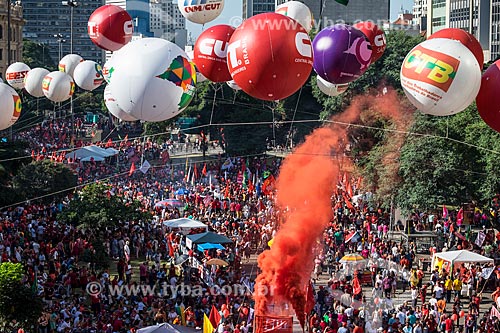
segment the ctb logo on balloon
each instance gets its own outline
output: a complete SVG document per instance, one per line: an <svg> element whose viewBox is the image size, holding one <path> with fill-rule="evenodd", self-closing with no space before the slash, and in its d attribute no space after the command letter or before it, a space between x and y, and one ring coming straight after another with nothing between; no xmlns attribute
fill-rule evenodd
<svg viewBox="0 0 500 333"><path fill-rule="evenodd" d="M410 54L407 58L403 66L402 73L406 78L416 80L433 85L446 92L448 91L458 70L460 64L460 60L446 54L424 48L419 44Z"/></svg>

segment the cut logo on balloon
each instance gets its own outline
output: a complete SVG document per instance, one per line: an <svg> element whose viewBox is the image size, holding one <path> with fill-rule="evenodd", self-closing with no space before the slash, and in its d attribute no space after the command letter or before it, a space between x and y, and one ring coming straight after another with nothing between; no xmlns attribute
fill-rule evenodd
<svg viewBox="0 0 500 333"><path fill-rule="evenodd" d="M14 110L13 117L17 118L20 116L22 109L22 103L20 97L16 95L13 95L14 105Z"/></svg>
<svg viewBox="0 0 500 333"><path fill-rule="evenodd" d="M70 91L69 95L72 96L74 94L75 88L75 84L72 80L70 83Z"/></svg>
<svg viewBox="0 0 500 333"><path fill-rule="evenodd" d="M66 64L61 64L61 62L58 66L58 70L62 72L66 72Z"/></svg>
<svg viewBox="0 0 500 333"><path fill-rule="evenodd" d="M196 80L196 72L194 64L187 59L182 56L178 56L178 57L174 59L167 70L162 74L156 77L167 80L173 83L177 86L182 88L183 92L181 99L178 105L180 109L187 107L191 101L194 95Z"/></svg>
<svg viewBox="0 0 500 333"><path fill-rule="evenodd" d="M228 43L224 41L211 38L207 38L201 41L199 49L201 54L205 56L199 56L202 58L217 61L225 62L227 54L227 49Z"/></svg>
<svg viewBox="0 0 500 333"><path fill-rule="evenodd" d="M433 85L445 92L448 91L454 79L460 65L460 60L445 54L436 51L430 50L418 45L406 59L402 69L402 73L404 77Z"/></svg>
<svg viewBox="0 0 500 333"><path fill-rule="evenodd" d="M185 7L183 8L186 13L198 12L214 10L220 10L222 4L219 0L213 3L208 3L207 5L207 0L185 0L184 5Z"/></svg>

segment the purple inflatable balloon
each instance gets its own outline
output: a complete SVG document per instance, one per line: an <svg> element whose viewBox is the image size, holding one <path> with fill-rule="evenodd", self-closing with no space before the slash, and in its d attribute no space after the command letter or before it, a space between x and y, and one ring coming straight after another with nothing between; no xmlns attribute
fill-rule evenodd
<svg viewBox="0 0 500 333"><path fill-rule="evenodd" d="M313 42L314 56L314 68L318 75L329 82L336 84L344 84L355 80L361 76L367 69L370 64L372 52L370 43L366 39L362 32L350 26L343 24L336 24L338 25L328 27L319 32Z"/></svg>

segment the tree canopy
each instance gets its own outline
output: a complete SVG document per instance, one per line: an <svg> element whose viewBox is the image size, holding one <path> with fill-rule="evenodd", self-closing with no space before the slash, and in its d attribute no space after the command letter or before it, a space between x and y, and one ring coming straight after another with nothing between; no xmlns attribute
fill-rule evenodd
<svg viewBox="0 0 500 333"><path fill-rule="evenodd" d="M83 227L95 229L101 229L110 226L117 226L120 222L127 221L132 221L145 220L151 216L144 212L139 201L135 200L131 201L127 201L121 196L114 193L111 186L101 183L95 183L86 186L80 191L75 196L68 206L62 212L59 217L62 221L79 227Z"/></svg>
<svg viewBox="0 0 500 333"><path fill-rule="evenodd" d="M41 315L43 306L41 298L37 294L37 290L32 290L32 288L25 285L23 280L24 276L24 267L19 263L4 262L0 264L0 330L5 331L18 328L29 328L36 325L37 321Z"/></svg>

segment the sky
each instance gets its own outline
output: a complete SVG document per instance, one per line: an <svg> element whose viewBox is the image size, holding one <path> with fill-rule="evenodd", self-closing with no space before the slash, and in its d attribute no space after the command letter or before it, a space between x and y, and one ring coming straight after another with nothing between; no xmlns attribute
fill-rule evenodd
<svg viewBox="0 0 500 333"><path fill-rule="evenodd" d="M211 26L219 24L230 24L234 26L238 25L241 21L242 11L242 0L226 0L224 9L221 15L215 20L207 24L207 25ZM413 0L391 0L391 20L396 19L402 5L405 10L411 11L413 6ZM195 38L202 32L202 25L192 23L188 21L187 26L188 32L191 33L192 37ZM333 0L326 0L329 1L335 1Z"/></svg>

